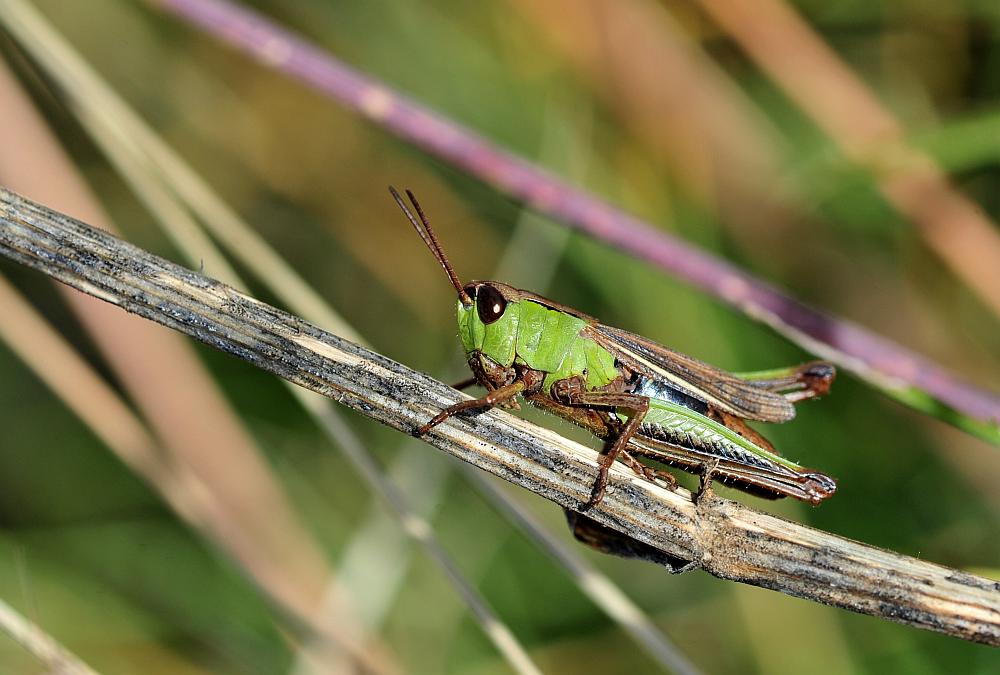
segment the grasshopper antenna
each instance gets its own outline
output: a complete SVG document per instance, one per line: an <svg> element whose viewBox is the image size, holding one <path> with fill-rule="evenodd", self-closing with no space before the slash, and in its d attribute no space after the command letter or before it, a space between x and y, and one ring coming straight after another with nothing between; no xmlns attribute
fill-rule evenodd
<svg viewBox="0 0 1000 675"><path fill-rule="evenodd" d="M411 191L407 188L406 193L419 217L419 222L402 198L400 194L393 186L389 186L389 190L394 199L414 228L422 240L435 257L446 273L457 291L460 300L465 307L469 307L473 304L473 300L465 290L462 284L444 252L420 205Z"/></svg>

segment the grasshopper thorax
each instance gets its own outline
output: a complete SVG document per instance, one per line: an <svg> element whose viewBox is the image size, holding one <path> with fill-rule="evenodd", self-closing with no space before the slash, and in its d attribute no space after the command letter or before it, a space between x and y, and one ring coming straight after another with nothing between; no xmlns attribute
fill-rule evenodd
<svg viewBox="0 0 1000 675"><path fill-rule="evenodd" d="M474 281L464 286L463 290L472 303L467 305L459 298L457 305L457 316L459 332L466 354L471 356L478 352L492 359L501 366L510 367L516 357L516 343L521 310L521 294L519 290L500 282L488 281Z"/></svg>

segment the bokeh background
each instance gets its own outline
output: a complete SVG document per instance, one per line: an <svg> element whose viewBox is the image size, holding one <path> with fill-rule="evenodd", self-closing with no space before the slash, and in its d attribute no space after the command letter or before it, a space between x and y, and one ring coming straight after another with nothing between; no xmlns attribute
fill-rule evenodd
<svg viewBox="0 0 1000 675"><path fill-rule="evenodd" d="M263 0L246 3L352 65L595 194L778 285L803 300L917 350L983 387L1000 390L1000 312L991 280L1000 207L1000 14L995 2L883 2L608 0L533 2ZM293 597L317 597L330 570L343 581L347 615L368 626L374 649L408 673L510 672L437 566L409 544L383 506L277 379L200 345L183 345L197 378L139 332L96 338L60 291L42 276L0 259L0 272L125 404L163 453L179 442L207 486L223 495L255 542L235 547L229 531L195 526L132 470L8 342L0 342L0 596L103 673L303 673L303 644L263 587L291 587ZM502 278L731 370L753 370L806 360L811 356L772 331L667 275L531 213L468 175L403 143L382 129L140 0L36 0L32 3L99 74L379 352L448 381L464 377L449 285L385 192L388 183L415 190L462 278ZM803 406L795 422L765 431L784 454L839 478L839 493L820 508L763 501L721 488L722 494L839 535L1000 579L1000 449L901 405L844 373L828 399ZM995 650L694 573L673 577L651 564L614 559L580 548L579 552L617 583L699 669L714 673L854 672L989 673L1000 668ZM657 672L660 667L582 593L566 573L506 519L438 451L345 411L346 422L431 522L457 564L547 673ZM182 263L181 253L88 135L72 107L24 48L0 29L0 56L48 124L86 186L128 240ZM893 201L894 148L921 149L976 207L987 228L969 231ZM0 126L29 143L27 152L0 143L0 182L58 207L66 169L50 161L6 84L0 94ZM0 636L0 673L49 672L15 643ZM568 542L560 510L532 495L500 486ZM227 400L199 423L177 401ZM38 331L27 339L42 365L55 358ZM882 108L853 107L846 91L881 103ZM1 302L0 322L27 323ZM525 411L542 423L574 435L566 424ZM81 379L68 387L96 402ZM275 301L263 284L252 282L254 294ZM96 418L119 419L97 403Z"/></svg>

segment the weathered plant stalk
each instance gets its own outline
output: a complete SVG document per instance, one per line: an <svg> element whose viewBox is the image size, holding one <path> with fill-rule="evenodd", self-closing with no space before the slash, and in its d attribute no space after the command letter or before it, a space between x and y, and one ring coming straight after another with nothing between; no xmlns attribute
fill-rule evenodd
<svg viewBox="0 0 1000 675"><path fill-rule="evenodd" d="M144 251L113 236L0 188L0 253L99 298L191 336L297 384L330 397L389 426L410 433L443 407L460 400L462 395L439 382L206 277ZM828 534L713 496L694 504L685 490L668 491L616 468L604 502L587 514L601 523L674 557L690 560L713 575L1000 647L1000 583ZM425 440L436 447L572 510L588 500L596 469L596 452L503 411L489 411L473 417L459 416L436 428Z"/></svg>

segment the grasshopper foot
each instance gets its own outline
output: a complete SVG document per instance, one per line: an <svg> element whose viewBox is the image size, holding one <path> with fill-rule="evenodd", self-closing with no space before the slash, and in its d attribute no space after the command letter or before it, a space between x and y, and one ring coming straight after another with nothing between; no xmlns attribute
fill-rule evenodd
<svg viewBox="0 0 1000 675"><path fill-rule="evenodd" d="M608 482L610 466L614 462L614 457L608 454L600 456L598 471L598 475L593 488L589 500L579 509L584 512L598 505L602 500L605 494ZM610 461L607 460L610 456Z"/></svg>
<svg viewBox="0 0 1000 675"><path fill-rule="evenodd" d="M620 457L621 461L638 475L648 481L654 483L662 482L667 484L666 487L672 490L677 487L677 480L672 474L666 471L656 469L645 464L640 461L627 452L623 451Z"/></svg>
<svg viewBox="0 0 1000 675"><path fill-rule="evenodd" d="M421 437L427 434L432 429L450 416L446 411L438 414L427 423L416 429L414 433L415 437Z"/></svg>
<svg viewBox="0 0 1000 675"><path fill-rule="evenodd" d="M711 493L715 474L719 464L717 459L705 464L700 475L699 486L698 491L693 496L693 501L697 506L702 500L702 499Z"/></svg>

